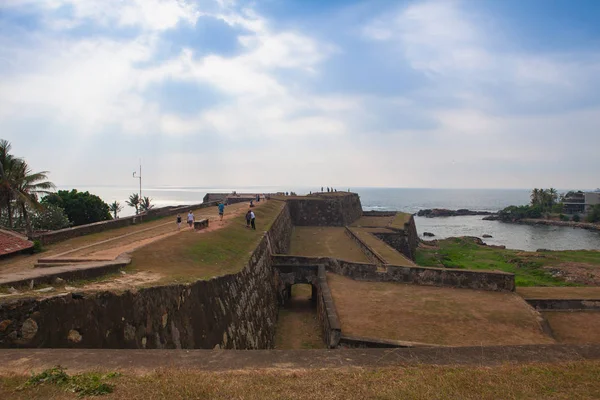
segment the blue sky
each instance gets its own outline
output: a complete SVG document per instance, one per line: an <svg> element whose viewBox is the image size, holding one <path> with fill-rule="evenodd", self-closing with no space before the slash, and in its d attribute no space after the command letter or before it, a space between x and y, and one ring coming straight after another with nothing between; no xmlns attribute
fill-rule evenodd
<svg viewBox="0 0 600 400"><path fill-rule="evenodd" d="M25 157L35 170L49 170L56 185L131 185L131 174L141 157L147 185L222 186L277 186L513 188L547 187L596 188L600 183L600 1L534 0L355 1L271 0L252 2L228 0L3 0L0 5L0 137L11 140L15 154Z"/></svg>

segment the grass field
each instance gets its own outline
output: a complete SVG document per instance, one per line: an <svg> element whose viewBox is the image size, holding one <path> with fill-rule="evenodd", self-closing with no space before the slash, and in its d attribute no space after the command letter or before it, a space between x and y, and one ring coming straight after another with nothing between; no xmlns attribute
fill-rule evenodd
<svg viewBox="0 0 600 400"><path fill-rule="evenodd" d="M517 286L577 286L576 283L566 281L557 277L553 277L550 271L543 268L573 263L582 263L592 267L596 266L600 269L600 252L583 250L573 251L560 251L526 252L516 250L500 249L477 245L472 240L463 238L451 238L438 241L438 247L417 248L416 261L418 265L436 267L494 270L499 270L515 274L515 281Z"/></svg>
<svg viewBox="0 0 600 400"><path fill-rule="evenodd" d="M600 343L600 311L548 311L542 313L550 325L556 340L560 343Z"/></svg>
<svg viewBox="0 0 600 400"><path fill-rule="evenodd" d="M240 271L247 261L264 234L270 227L284 206L284 202L274 201L268 201L255 208L257 230L247 229L243 213L233 218L227 225L220 229L206 232L186 231L159 241L135 251L132 255L132 263L127 269L131 271L145 271L159 273L166 277L161 281L178 282L190 282L200 279L208 279L212 277Z"/></svg>
<svg viewBox="0 0 600 400"><path fill-rule="evenodd" d="M343 333L347 335L455 346L490 345L546 344L555 342L543 333L539 321L539 315L530 308L521 297L513 293L507 293L435 287L383 282L366 282L356 281L346 277L329 273L327 279L333 297Z"/></svg>
<svg viewBox="0 0 600 400"><path fill-rule="evenodd" d="M345 228L339 227L294 227L292 235L290 254L301 256L314 257L320 256L325 257L331 257L351 261L368 263L369 260L357 244L345 233Z"/></svg>
<svg viewBox="0 0 600 400"><path fill-rule="evenodd" d="M84 382L97 379L109 386L112 393L99 397L106 400L119 399L131 400L180 399L321 399L329 400L362 399L469 399L476 400L517 399L600 399L600 361L582 361L569 363L485 366L422 366L379 368L280 370L275 369L223 372L205 372L168 369L142 376L127 374L106 378L99 373L82 375L75 377ZM28 377L13 375L0 377L0 398L17 400L60 399L76 399L78 395L65 391L65 385L46 383L19 390Z"/></svg>

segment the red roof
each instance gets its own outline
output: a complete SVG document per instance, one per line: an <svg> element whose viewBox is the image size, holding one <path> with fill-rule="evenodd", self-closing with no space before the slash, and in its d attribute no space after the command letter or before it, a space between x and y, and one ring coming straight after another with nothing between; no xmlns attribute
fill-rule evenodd
<svg viewBox="0 0 600 400"><path fill-rule="evenodd" d="M0 230L0 256L2 256L21 251L33 247L33 243L24 237L16 233L4 230Z"/></svg>

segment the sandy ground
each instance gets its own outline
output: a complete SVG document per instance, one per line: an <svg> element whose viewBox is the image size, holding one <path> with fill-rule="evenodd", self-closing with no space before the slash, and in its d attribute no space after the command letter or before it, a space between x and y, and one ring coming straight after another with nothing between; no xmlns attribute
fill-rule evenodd
<svg viewBox="0 0 600 400"><path fill-rule="evenodd" d="M340 320L342 332L349 335L454 346L489 345L542 344L553 343L553 339L545 335L541 328L542 317L519 296L513 293L506 293L381 282L360 282L334 274L328 274L328 281Z"/></svg>

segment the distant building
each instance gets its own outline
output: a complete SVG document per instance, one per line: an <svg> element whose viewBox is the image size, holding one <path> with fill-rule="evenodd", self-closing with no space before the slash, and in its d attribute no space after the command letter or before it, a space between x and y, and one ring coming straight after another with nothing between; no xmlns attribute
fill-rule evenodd
<svg viewBox="0 0 600 400"><path fill-rule="evenodd" d="M563 206L564 204L563 212L569 214L585 214L591 210L594 205L600 204L600 192L586 192L579 191L575 192L568 192L565 196L563 200Z"/></svg>

